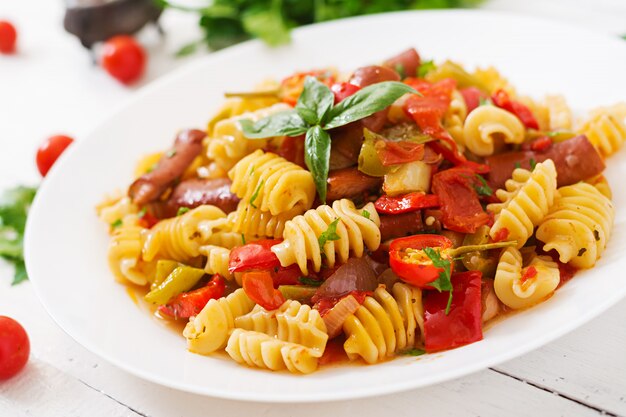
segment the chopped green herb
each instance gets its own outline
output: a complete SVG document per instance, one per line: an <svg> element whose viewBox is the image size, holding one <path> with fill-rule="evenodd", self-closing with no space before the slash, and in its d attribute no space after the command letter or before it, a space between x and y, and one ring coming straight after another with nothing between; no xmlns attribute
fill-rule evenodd
<svg viewBox="0 0 626 417"><path fill-rule="evenodd" d="M180 216L186 213L191 210L187 207L179 207L178 211L177 212L177 216Z"/></svg>
<svg viewBox="0 0 626 417"><path fill-rule="evenodd" d="M480 174L476 174L476 178L480 181L481 185L478 185L474 184L474 188L478 194L478 195L483 196L491 196L493 193L493 191L484 178Z"/></svg>
<svg viewBox="0 0 626 417"><path fill-rule="evenodd" d="M555 137L559 135L561 133L557 131L548 131L550 132L545 132L544 135L551 138L551 137Z"/></svg>
<svg viewBox="0 0 626 417"><path fill-rule="evenodd" d="M147 211L147 207L144 206L138 213L138 217L141 218L142 218L146 215Z"/></svg>
<svg viewBox="0 0 626 417"><path fill-rule="evenodd" d="M171 158L176 155L176 150L174 149L172 149L170 150L166 153L166 156L169 158Z"/></svg>
<svg viewBox="0 0 626 417"><path fill-rule="evenodd" d="M514 167L516 169L522 168L521 167L521 165L519 161L517 162L515 162Z"/></svg>
<svg viewBox="0 0 626 417"><path fill-rule="evenodd" d="M401 79L404 79L406 77L405 68L403 64L401 63L397 63L394 68L395 70L399 75Z"/></svg>
<svg viewBox="0 0 626 417"><path fill-rule="evenodd" d="M261 188L263 185L264 181L260 181L258 185L252 196L251 196L249 204L254 208L256 209L257 207L254 203L255 200L257 199L260 192Z"/></svg>
<svg viewBox="0 0 626 417"><path fill-rule="evenodd" d="M449 297L445 312L446 316L449 313L453 295L453 287L451 281L451 261L441 257L441 253L439 251L429 247L424 248L424 252L431 260L435 267L443 269L436 280L429 284L440 292L445 291L449 291Z"/></svg>
<svg viewBox="0 0 626 417"><path fill-rule="evenodd" d="M537 164L534 158L531 158L529 161L530 166L531 170L531 171L535 171L534 170Z"/></svg>
<svg viewBox="0 0 626 417"><path fill-rule="evenodd" d="M433 60L427 60L429 61L422 62L420 65L418 70L418 74L417 74L419 78L423 78L431 71L437 68Z"/></svg>
<svg viewBox="0 0 626 417"><path fill-rule="evenodd" d="M404 352L405 355L412 356L420 356L425 354L426 352L424 349L414 348Z"/></svg>
<svg viewBox="0 0 626 417"><path fill-rule="evenodd" d="M594 229L593 232L594 237L596 241L599 241L600 239L600 235L598 230Z"/></svg>
<svg viewBox="0 0 626 417"><path fill-rule="evenodd" d="M308 277L300 277L298 282L304 285L305 285L318 287L322 285L323 281L315 279Z"/></svg>
<svg viewBox="0 0 626 417"><path fill-rule="evenodd" d="M489 105L493 105L493 103L491 99L487 97L488 98L483 98L482 96L479 100L479 106Z"/></svg>
<svg viewBox="0 0 626 417"><path fill-rule="evenodd" d="M318 237L318 241L320 249L323 253L324 245L329 241L335 241L340 239L340 236L336 233L336 229L340 218L336 218L333 222L329 224L328 229L324 232Z"/></svg>
<svg viewBox="0 0 626 417"><path fill-rule="evenodd" d="M366 219L370 219L370 212L366 210L362 210L362 216L366 218Z"/></svg>
<svg viewBox="0 0 626 417"><path fill-rule="evenodd" d="M583 255L587 250L586 248L581 248L578 252L577 256L579 256L579 257Z"/></svg>
<svg viewBox="0 0 626 417"><path fill-rule="evenodd" d="M241 234L242 244L245 245L246 245L246 241L245 236L242 232Z"/></svg>
<svg viewBox="0 0 626 417"><path fill-rule="evenodd" d="M111 228L113 228L113 229L121 227L123 224L122 219L118 219L111 223Z"/></svg>
<svg viewBox="0 0 626 417"><path fill-rule="evenodd" d="M158 162L157 162L153 164L148 168L148 171L147 169L146 174L153 172L158 166Z"/></svg>

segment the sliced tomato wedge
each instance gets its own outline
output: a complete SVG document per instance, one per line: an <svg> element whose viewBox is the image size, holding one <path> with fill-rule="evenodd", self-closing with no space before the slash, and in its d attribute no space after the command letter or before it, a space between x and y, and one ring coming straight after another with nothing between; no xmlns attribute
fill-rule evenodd
<svg viewBox="0 0 626 417"><path fill-rule="evenodd" d="M274 288L274 284L272 276L269 271L250 271L244 273L242 279L242 287L250 299L267 310L273 310L279 308L285 301L285 299L280 291Z"/></svg>

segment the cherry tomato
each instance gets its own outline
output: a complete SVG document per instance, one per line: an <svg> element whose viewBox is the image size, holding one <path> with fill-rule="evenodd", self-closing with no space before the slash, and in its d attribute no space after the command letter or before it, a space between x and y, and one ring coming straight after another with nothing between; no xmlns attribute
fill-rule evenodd
<svg viewBox="0 0 626 417"><path fill-rule="evenodd" d="M140 78L144 71L146 62L146 56L143 47L136 42L132 37L125 35L119 35L111 38L104 43L102 59L101 64L108 73L121 82L125 84L129 84Z"/></svg>
<svg viewBox="0 0 626 417"><path fill-rule="evenodd" d="M10 54L14 52L16 43L17 33L15 28L10 22L6 21L0 21L0 53L6 54Z"/></svg>
<svg viewBox="0 0 626 417"><path fill-rule="evenodd" d="M401 196L391 197L387 195L381 196L375 203L375 208L378 213L390 214L395 215L419 210L427 208L439 207L439 199L437 195L431 194L426 194L422 192L413 192Z"/></svg>
<svg viewBox="0 0 626 417"><path fill-rule="evenodd" d="M74 140L68 136L62 135L56 135L50 137L44 141L37 151L36 160L37 166L40 173L44 178L49 170L59 157Z"/></svg>
<svg viewBox="0 0 626 417"><path fill-rule="evenodd" d="M0 380L4 380L12 377L18 373L25 365L28 360L30 349L30 344L28 336L25 330L17 321L5 316L0 316Z"/></svg>
<svg viewBox="0 0 626 417"><path fill-rule="evenodd" d="M336 83L331 86L331 90L335 97L334 103L336 104L340 102L344 99L352 95L358 91L361 88L351 83L345 82L340 83Z"/></svg>

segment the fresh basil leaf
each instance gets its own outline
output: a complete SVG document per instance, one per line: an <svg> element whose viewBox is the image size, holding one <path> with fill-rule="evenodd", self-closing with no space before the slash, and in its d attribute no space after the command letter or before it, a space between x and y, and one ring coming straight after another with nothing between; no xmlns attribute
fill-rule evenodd
<svg viewBox="0 0 626 417"><path fill-rule="evenodd" d="M327 181L329 169L329 164L331 145L331 140L330 135L319 126L313 126L306 132L305 143L305 162L309 170L312 174L321 202L325 203L327 188Z"/></svg>
<svg viewBox="0 0 626 417"><path fill-rule="evenodd" d="M277 113L255 122L248 119L244 119L239 122L243 132L244 136L250 139L258 139L279 136L297 136L306 132L309 126L306 123L295 110L289 110Z"/></svg>
<svg viewBox="0 0 626 417"><path fill-rule="evenodd" d="M15 262L15 271L13 280L11 284L12 285L16 285L28 279L25 264L23 260L20 260Z"/></svg>
<svg viewBox="0 0 626 417"><path fill-rule="evenodd" d="M308 76L305 80L303 90L298 99L295 109L304 121L312 125L320 124L328 112L332 108L334 101L334 95L328 86L322 83L314 77Z"/></svg>
<svg viewBox="0 0 626 417"><path fill-rule="evenodd" d="M324 127L326 129L336 128L364 118L386 108L403 95L407 93L419 94L411 87L403 83L395 81L387 81L367 86L341 101L330 111L327 122Z"/></svg>

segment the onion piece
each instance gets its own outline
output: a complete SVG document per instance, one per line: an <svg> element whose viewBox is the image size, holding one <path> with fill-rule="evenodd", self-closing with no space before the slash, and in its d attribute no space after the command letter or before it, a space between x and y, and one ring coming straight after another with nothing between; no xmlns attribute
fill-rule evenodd
<svg viewBox="0 0 626 417"><path fill-rule="evenodd" d="M488 279L482 281L482 319L483 323L487 322L498 315L500 308L500 303L494 290L493 281L494 280Z"/></svg>
<svg viewBox="0 0 626 417"><path fill-rule="evenodd" d="M327 331L329 338L333 338L339 335L341 332L343 324L348 317L356 312L360 305L354 296L349 295L343 298L322 317L326 326Z"/></svg>
<svg viewBox="0 0 626 417"><path fill-rule="evenodd" d="M319 288L312 300L314 303L321 299L328 298L338 298L355 291L362 292L373 291L377 288L378 282L374 271L368 262L363 258L350 258L347 262L339 267Z"/></svg>

